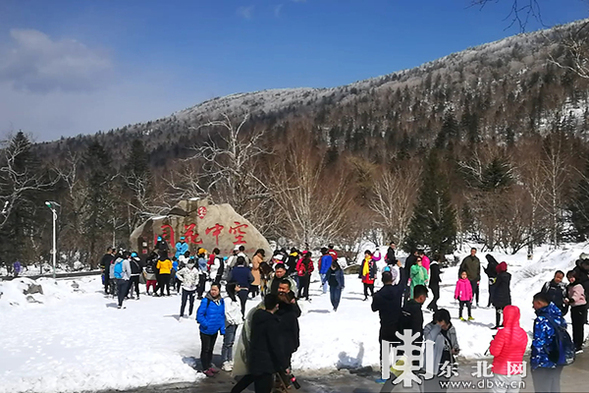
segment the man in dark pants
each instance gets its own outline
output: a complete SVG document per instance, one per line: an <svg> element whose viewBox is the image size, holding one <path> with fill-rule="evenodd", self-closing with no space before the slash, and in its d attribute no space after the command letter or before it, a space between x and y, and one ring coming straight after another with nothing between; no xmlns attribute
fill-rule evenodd
<svg viewBox="0 0 589 393"><path fill-rule="evenodd" d="M104 279L104 284L105 294L109 295L110 277L110 264L114 261L115 257L115 249L112 247L108 247L106 253L102 258L99 265L102 271Z"/></svg>
<svg viewBox="0 0 589 393"><path fill-rule="evenodd" d="M247 299L248 299L249 287L254 280L250 267L246 266L246 259L242 256L238 256L236 264L229 274L227 281L230 282L236 282L241 289L236 293L240 300L241 304L242 315L245 317L245 311Z"/></svg>
<svg viewBox="0 0 589 393"><path fill-rule="evenodd" d="M271 393L273 388L274 382L273 375L278 372L283 372L290 373L286 365L286 357L281 346L281 342L278 338L280 334L280 320L275 314L278 309L279 301L277 295L269 294L264 299L264 305L265 309L260 309L255 312L252 318L250 349L248 356L249 374L246 375L232 388L231 393L239 393L245 390L253 381L256 393Z"/></svg>
<svg viewBox="0 0 589 393"><path fill-rule="evenodd" d="M291 283L289 279L283 278L278 287L279 308L276 314L279 318L281 323L280 327L281 335L279 336L282 341L281 345L285 355L287 367L291 368L291 362L292 354L297 351L300 344L300 332L298 319L301 314L301 310L296 301L295 295L291 289Z"/></svg>
<svg viewBox="0 0 589 393"><path fill-rule="evenodd" d="M476 299L476 304L478 308L479 304L479 293L480 271L480 260L476 256L477 248L471 248L471 254L465 258L462 262L458 271L458 277L460 280L460 275L462 271L466 271L469 280L471 284L473 295L473 299Z"/></svg>
<svg viewBox="0 0 589 393"><path fill-rule="evenodd" d="M440 284L441 280L440 275L439 256L437 256L431 261L430 268L430 276L429 287L432 291L433 299L426 308L434 312L438 310L437 302L440 297Z"/></svg>
<svg viewBox="0 0 589 393"><path fill-rule="evenodd" d="M382 341L395 342L399 341L395 334L398 328L399 317L401 313L401 305L404 286L401 284L393 286L393 278L390 271L386 271L382 273L382 279L384 286L374 294L371 307L373 312L379 311L380 323L379 341L380 345L380 357L382 362ZM385 381L376 381L380 383Z"/></svg>
<svg viewBox="0 0 589 393"><path fill-rule="evenodd" d="M415 250L406 258L404 266L405 276L404 274L405 279L404 282L401 282L405 288L404 289L404 300L407 301L409 300L410 292L409 288L408 288L411 269L411 268L417 261L417 251Z"/></svg>

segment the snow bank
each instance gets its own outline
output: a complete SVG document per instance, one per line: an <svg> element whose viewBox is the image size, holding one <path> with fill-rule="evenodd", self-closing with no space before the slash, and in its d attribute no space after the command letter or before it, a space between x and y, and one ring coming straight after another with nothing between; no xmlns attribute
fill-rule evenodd
<svg viewBox="0 0 589 393"><path fill-rule="evenodd" d="M31 295L40 303L29 303L22 292L32 281L25 278L0 283L0 314L0 330L4 333L0 340L0 392L74 392L90 390L123 389L154 384L196 381L200 377L190 365L199 354L197 325L193 319L178 321L179 296L164 298L145 297L138 301L132 300L126 302L127 310L118 310L113 299L104 297L101 291L100 276L73 280L40 279L36 282L42 285L44 294Z"/></svg>
<svg viewBox="0 0 589 393"><path fill-rule="evenodd" d="M139 300L126 301L127 310L117 310L115 300L103 296L100 276L64 280L40 279L35 282L43 286L43 294L31 295L36 302L31 304L22 292L34 281L24 278L0 283L0 330L4 333L0 338L0 392L73 392L91 390L122 389L164 383L193 382L203 377L191 367L199 356L200 346L197 325L193 318L178 321L180 296L160 298L144 297ZM328 294L322 296L317 278L311 285L312 302L301 301L303 313L300 319L301 345L293 357L294 370L331 371L335 368L351 368L379 365L378 314L371 311L371 300L363 301L362 284L356 275L347 275L345 288L339 310L333 313ZM525 251L515 255L493 254L498 261L507 261L512 277L512 300L521 310L523 328L531 335L534 317L532 297L557 269L566 271L570 269L581 252L589 252L589 247L571 245L559 250L537 249L534 260L528 262ZM459 267L444 269L439 305L450 310L462 350L461 355L470 358L483 356L492 338L495 314L493 309L479 308L473 310L474 322L458 321L458 307L452 298ZM485 274L481 281L481 305L486 305L489 293ZM222 340L219 336L214 353L220 355ZM431 313L425 312L425 321L430 321ZM248 309L258 302L248 301ZM487 262L479 252L483 266ZM466 252L459 255L462 260Z"/></svg>

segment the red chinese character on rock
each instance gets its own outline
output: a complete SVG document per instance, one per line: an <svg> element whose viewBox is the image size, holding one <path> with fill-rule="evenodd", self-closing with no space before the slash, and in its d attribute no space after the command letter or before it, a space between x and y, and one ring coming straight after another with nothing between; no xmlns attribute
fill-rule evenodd
<svg viewBox="0 0 589 393"><path fill-rule="evenodd" d="M204 219L207 213L207 208L204 206L202 206L197 209L198 218L199 217L200 219Z"/></svg>
<svg viewBox="0 0 589 393"><path fill-rule="evenodd" d="M174 241L174 232L173 228L169 225L163 225L162 224L161 229L163 233L161 235L155 234L154 237L154 244L157 244L157 240L158 236L160 236L165 240L171 245L175 244Z"/></svg>
<svg viewBox="0 0 589 393"><path fill-rule="evenodd" d="M222 229L225 227L217 223L215 226L206 229L206 231L205 231L207 235L211 232L212 232L212 236L216 238L216 244L218 247L218 238L221 233Z"/></svg>
<svg viewBox="0 0 589 393"><path fill-rule="evenodd" d="M182 235L185 237L185 241L189 244L202 244L202 239L198 239L199 235L199 234L194 231L196 224L192 223L194 224L186 225L185 224L185 228L186 232Z"/></svg>
<svg viewBox="0 0 589 393"><path fill-rule="evenodd" d="M230 234L234 234L236 239L236 241L232 243L236 245L241 244L246 244L247 242L243 239L246 232L242 231L242 227L244 229L248 227L248 225L246 224L242 224L238 222L234 222L236 226L234 227L230 227L229 232Z"/></svg>

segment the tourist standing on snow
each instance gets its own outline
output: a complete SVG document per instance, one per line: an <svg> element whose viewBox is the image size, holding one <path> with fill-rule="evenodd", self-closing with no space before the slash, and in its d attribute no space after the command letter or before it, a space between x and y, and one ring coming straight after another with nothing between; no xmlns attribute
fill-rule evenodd
<svg viewBox="0 0 589 393"><path fill-rule="evenodd" d="M131 268L129 259L131 254L128 252L124 252L121 257L116 260L114 264L114 270L113 268L114 278L116 279L118 302L118 307L120 310L123 306L123 301L127 295L129 287L129 282L131 274Z"/></svg>
<svg viewBox="0 0 589 393"><path fill-rule="evenodd" d="M390 242L389 248L387 249L387 253L385 257L385 262L391 267L396 265L397 263L397 259L395 253L396 246L394 242Z"/></svg>
<svg viewBox="0 0 589 393"><path fill-rule="evenodd" d="M246 389L251 383L254 383L256 393L271 392L274 384L274 373L289 373L286 363L286 357L279 338L281 334L281 327L279 318L275 314L279 306L279 301L277 295L269 294L264 297L264 309L259 309L254 312L251 324L251 339L249 345L248 358L249 372L232 388L231 393L239 393Z"/></svg>
<svg viewBox="0 0 589 393"><path fill-rule="evenodd" d="M198 270L195 265L194 260L189 260L185 267L181 269L177 272L176 276L181 283L182 294L180 312L180 318L184 317L184 313L187 302L189 302L189 316L192 316L199 274Z"/></svg>
<svg viewBox="0 0 589 393"><path fill-rule="evenodd" d="M165 239L164 239L160 236L158 236L156 244L154 249L157 251L159 255L163 255L161 254L164 253L167 255L169 250L169 247Z"/></svg>
<svg viewBox="0 0 589 393"><path fill-rule="evenodd" d="M422 265L422 258L419 256L417 256L416 264L411 267L410 275L411 283L410 292L410 296L413 297L414 286L421 285L427 286L429 279L428 274L426 270Z"/></svg>
<svg viewBox="0 0 589 393"><path fill-rule="evenodd" d="M201 365L206 376L211 377L220 370L212 367L213 350L219 331L222 336L225 334L225 308L224 301L221 297L219 284L212 283L210 290L201 302L197 312L196 320L199 325L201 344Z"/></svg>
<svg viewBox="0 0 589 393"><path fill-rule="evenodd" d="M129 285L129 293L132 300L133 298L133 289L135 289L136 297L138 301L140 298L139 280L142 270L140 263L140 259L136 252L132 252L130 258L130 263L131 273Z"/></svg>
<svg viewBox="0 0 589 393"><path fill-rule="evenodd" d="M459 269L460 272L465 271L467 272L468 279L470 280L474 298L476 299L476 304L478 308L479 302L479 294L480 272L481 271L480 264L480 260L476 256L477 248L471 248L471 253L462 262Z"/></svg>
<svg viewBox="0 0 589 393"><path fill-rule="evenodd" d="M497 261L490 253L485 256L488 262L487 266L484 270L488 277L489 297L488 303L487 307L490 307L492 303L492 299L495 288L494 284L497 277L497 273L496 269L499 263Z"/></svg>
<svg viewBox="0 0 589 393"><path fill-rule="evenodd" d="M146 263L144 269L144 273L146 281L146 294L149 295L149 291L150 287L153 287L153 295L157 294L156 293L157 283L157 271L156 267L158 259L158 255L155 251L146 259Z"/></svg>
<svg viewBox="0 0 589 393"><path fill-rule="evenodd" d="M337 311L340 303L342 292L345 286L345 280L343 272L337 261L332 261L330 266L325 275L325 282L329 285L330 293L330 300L333 307L333 311Z"/></svg>
<svg viewBox="0 0 589 393"><path fill-rule="evenodd" d="M291 368L291 362L292 354L297 351L300 345L300 331L298 319L301 315L301 311L296 301L295 296L291 289L291 282L287 279L283 279L278 288L278 293L279 307L275 314L280 319L281 344L287 361L285 361L287 368Z"/></svg>
<svg viewBox="0 0 589 393"><path fill-rule="evenodd" d="M278 288L280 283L285 279L289 280L291 289L296 295L297 289L296 284L294 280L286 275L287 269L284 263L279 263L275 265L275 269L274 273L270 279L267 284L267 292L269 293L278 294Z"/></svg>
<svg viewBox="0 0 589 393"><path fill-rule="evenodd" d="M245 312L246 304L248 297L249 289L251 284L254 280L250 267L246 266L246 261L244 257L240 256L237 258L236 265L229 274L228 279L228 283L235 282L239 288L237 291L237 295L241 302L241 306L242 316L245 316Z"/></svg>
<svg viewBox="0 0 589 393"><path fill-rule="evenodd" d="M115 258L115 248L111 247L108 247L106 253L102 258L99 264L102 271L105 294L107 295L109 294L110 278L110 267Z"/></svg>
<svg viewBox="0 0 589 393"><path fill-rule="evenodd" d="M167 292L167 296L170 296L170 279L172 268L172 263L168 256L166 252L161 252L160 256L156 265L159 275L158 287L156 287L156 294L159 288L160 296L164 296L164 287Z"/></svg>
<svg viewBox="0 0 589 393"><path fill-rule="evenodd" d="M395 334L399 329L399 320L401 313L401 305L404 289L402 285L393 285L393 278L390 271L382 272L382 281L384 285L381 289L374 294L371 307L373 312L379 312L380 323L379 340L381 351L381 361L382 359L382 341L395 342L399 341Z"/></svg>
<svg viewBox="0 0 589 393"><path fill-rule="evenodd" d="M537 316L534 322L533 337L530 360L531 364L533 382L536 391L547 392L560 392L560 377L562 372L563 366L554 361L550 348L554 348L554 344L558 336L562 338L567 335L566 330L567 325L561 313L560 309L551 303L547 295L543 293L537 293L533 299L533 306ZM574 351L574 348L566 348L562 347L567 353L569 349Z"/></svg>
<svg viewBox="0 0 589 393"><path fill-rule="evenodd" d="M429 258L425 253L424 250L418 250L418 257L420 257L422 261L422 265L426 270L429 276L430 270L430 266L431 262Z"/></svg>
<svg viewBox="0 0 589 393"><path fill-rule="evenodd" d="M290 253L287 258L285 262L287 267L287 275L292 276L293 276L299 288L300 284L298 281L298 275L296 270L296 266L298 262L299 258L299 252L295 247L291 248Z"/></svg>
<svg viewBox="0 0 589 393"><path fill-rule="evenodd" d="M214 282L220 283L224 270L224 263L223 259L219 256L220 252L219 248L214 248L209 258L208 265L208 269L210 280Z"/></svg>
<svg viewBox="0 0 589 393"><path fill-rule="evenodd" d="M206 250L203 248L199 248L197 252L197 265L199 272L199 280L197 290L198 299L201 300L205 291L208 269L208 265L206 257Z"/></svg>
<svg viewBox="0 0 589 393"><path fill-rule="evenodd" d="M250 292L252 296L252 299L259 295L260 293L261 278L260 265L264 261L265 255L265 250L261 249L258 249L252 259L252 273L254 280L250 287Z"/></svg>
<svg viewBox="0 0 589 393"><path fill-rule="evenodd" d="M573 340L576 352L579 353L583 352L582 348L585 339L584 330L584 326L587 319L587 308L586 295L582 283L577 280L579 273L574 271L569 271L567 274L567 278L570 284L567 287L567 296L565 299L565 303L570 306L570 310L573 335Z"/></svg>
<svg viewBox="0 0 589 393"><path fill-rule="evenodd" d="M471 284L468 279L466 271L461 271L461 278L457 281L454 295L455 299L459 301L459 319L462 321L466 321L463 317L463 309L466 305L468 312L468 321L474 320L471 314L473 296Z"/></svg>
<svg viewBox="0 0 589 393"><path fill-rule="evenodd" d="M568 310L568 305L564 302L567 297L567 289L566 285L563 281L565 274L561 270L557 270L554 275L554 277L550 282L546 282L542 288L541 292L547 294L551 302L555 304L561 311L563 316L567 314Z"/></svg>
<svg viewBox="0 0 589 393"><path fill-rule="evenodd" d="M175 254L175 258L179 260L180 257L184 255L188 250L189 252L189 245L185 242L185 238L183 235L181 238L180 236L180 241L176 243L175 248L176 250Z"/></svg>
<svg viewBox="0 0 589 393"><path fill-rule="evenodd" d="M404 297L405 301L408 301L410 297L410 282L411 270L412 266L416 263L417 259L417 252L415 249L405 260L404 268L405 274L405 280L403 284L405 288Z"/></svg>
<svg viewBox="0 0 589 393"><path fill-rule="evenodd" d="M115 261L122 257L122 254L115 251L114 257L110 265L109 272L109 279L110 293L113 297L113 298L117 297L118 290L117 289L117 281L114 275L114 273Z"/></svg>
<svg viewBox="0 0 589 393"><path fill-rule="evenodd" d="M372 251L366 250L365 252L365 256L360 266L359 277L362 281L364 288L364 301L366 301L368 297L368 293L370 290L370 296L374 296L374 282L376 277L377 271L377 266L373 259Z"/></svg>
<svg viewBox="0 0 589 393"><path fill-rule="evenodd" d="M491 342L489 352L494 357L492 368L494 382L493 387L493 393L504 393L508 392L518 393L522 375L524 369L523 358L527 346L528 338L527 333L520 326L520 311L518 307L509 305L504 308L504 328L499 330Z"/></svg>
<svg viewBox="0 0 589 393"><path fill-rule="evenodd" d="M319 260L319 271L322 285L323 293L327 293L327 289L328 285L326 278L327 273L333 261L333 257L329 253L327 248L323 247L321 250L321 257Z"/></svg>
<svg viewBox="0 0 589 393"><path fill-rule="evenodd" d="M399 332L408 329L412 331L412 334L419 333L418 343L421 343L423 338L423 323L424 321L422 307L427 298L428 291L425 285L418 285L414 287L413 294L413 298L406 302L403 306L400 321L398 328Z"/></svg>
<svg viewBox="0 0 589 393"><path fill-rule="evenodd" d="M232 372L233 364L233 347L238 326L243 323L243 315L241 311L241 304L240 299L237 298L237 293L239 292L240 288L237 283L231 282L226 285L226 291L227 295L224 299L225 307L225 333L223 342L221 358L223 371Z"/></svg>
<svg viewBox="0 0 589 393"><path fill-rule="evenodd" d="M296 267L299 283L297 299L304 297L309 301L309 289L311 273L313 272L314 268L313 263L311 259L312 254L308 251L304 251L302 258L298 262Z"/></svg>
<svg viewBox="0 0 589 393"><path fill-rule="evenodd" d="M438 261L441 258L438 256L431 261L430 268L429 288L431 289L433 296L432 300L426 308L434 312L438 310L437 302L440 297L440 285L441 281L440 274L441 274L440 267Z"/></svg>
<svg viewBox="0 0 589 393"><path fill-rule="evenodd" d="M496 329L504 326L500 322L504 307L511 305L510 283L511 277L510 273L507 272L507 266L506 262L502 262L496 267L497 277L494 285L495 287L493 295L492 303L496 311L496 326L492 329Z"/></svg>
<svg viewBox="0 0 589 393"><path fill-rule="evenodd" d="M447 391L440 384L441 381L449 381L450 377L441 367L448 364L452 367L455 363L455 356L460 352L456 331L451 322L451 316L447 309L439 309L434 313L432 321L424 326L423 333L424 340L434 342L433 350L434 364L434 378L424 380L424 391L428 392L433 391ZM424 353L424 359L427 352L425 348Z"/></svg>

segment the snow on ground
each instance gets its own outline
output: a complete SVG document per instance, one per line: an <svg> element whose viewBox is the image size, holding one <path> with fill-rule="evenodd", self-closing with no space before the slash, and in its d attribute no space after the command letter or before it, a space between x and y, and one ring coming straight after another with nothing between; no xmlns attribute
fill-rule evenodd
<svg viewBox="0 0 589 393"><path fill-rule="evenodd" d="M178 321L180 296L157 298L142 296L141 300L127 300L125 310L118 310L114 300L103 295L99 277L54 280L45 278L36 281L43 286L44 295L32 295L38 303L29 303L22 292L32 281L24 277L10 282L0 282L0 330L4 333L0 340L0 392L70 392L86 390L122 389L153 384L196 381L201 377L193 368L200 351L197 323L191 318ZM301 301L303 313L300 319L301 346L293 358L294 369L318 372L345 367L377 366L379 361L378 329L379 323L378 314L371 312L370 301L363 301L362 284L356 275L348 275L339 312L333 313L328 294L321 296L318 281L311 283L312 302ZM589 252L589 247L571 245L559 250L537 249L533 260L528 261L524 251L515 255L493 254L498 261L507 261L512 277L512 300L522 311L522 327L531 334L533 323L532 297L557 269L570 270L581 252ZM453 299L454 287L458 273L458 266L444 269L440 305L450 310L464 357L482 357L492 339L495 314L493 309L479 308L473 310L474 322L458 321L458 308ZM481 305L486 306L489 290L484 272L481 284ZM218 338L214 354L220 354L222 338ZM424 318L428 323L432 313L426 312ZM248 301L248 309L258 302ZM484 255L478 254L484 267Z"/></svg>

